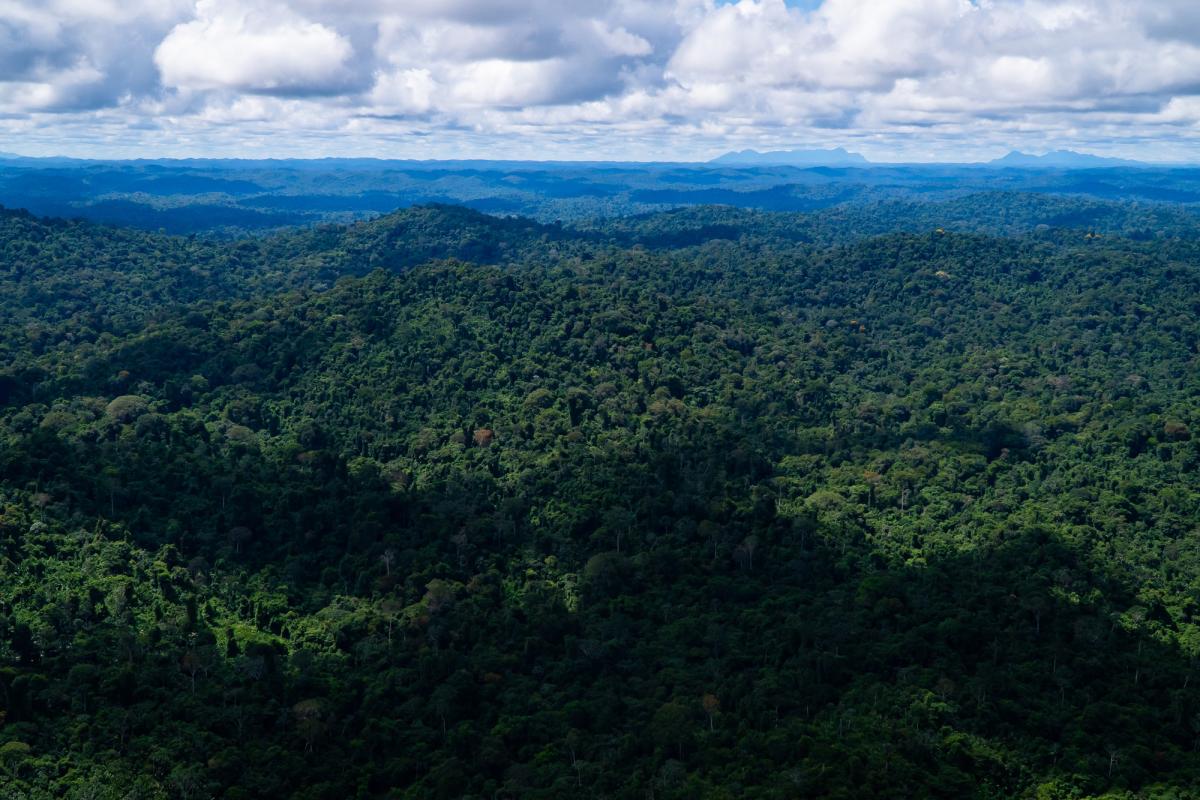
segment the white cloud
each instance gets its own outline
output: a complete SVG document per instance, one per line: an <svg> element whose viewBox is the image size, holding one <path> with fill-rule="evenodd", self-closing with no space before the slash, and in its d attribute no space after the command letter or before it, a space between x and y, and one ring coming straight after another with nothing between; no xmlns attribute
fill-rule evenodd
<svg viewBox="0 0 1200 800"><path fill-rule="evenodd" d="M245 92L284 93L313 93L332 92L345 86L348 76L347 64L352 54L350 42L332 28L297 16L283 6L266 9L247 9L222 0L201 0L197 5L197 18L174 27L154 53L165 86L196 90L224 89Z"/></svg>
<svg viewBox="0 0 1200 800"><path fill-rule="evenodd" d="M0 0L0 107L8 115L34 111L77 112L118 105L131 94L153 92L158 80L149 56L162 37L191 4L188 0L127 0L119 3L108 0Z"/></svg>
<svg viewBox="0 0 1200 800"><path fill-rule="evenodd" d="M593 20L591 24L592 29L596 36L612 54L619 56L628 56L632 57L649 55L653 52L653 48L649 42L642 37L632 33L622 27L611 28L599 20Z"/></svg>
<svg viewBox="0 0 1200 800"><path fill-rule="evenodd" d="M42 73L36 72L29 80L0 83L0 106L12 109L30 109L44 111L52 111L62 108L89 107L88 96L102 86L104 74L84 58L74 65Z"/></svg>
<svg viewBox="0 0 1200 800"><path fill-rule="evenodd" d="M539 61L521 61L498 59L489 59L470 63L453 71L453 95L462 105L481 107L515 107L544 104L554 99L562 88L563 63L559 58Z"/></svg>
<svg viewBox="0 0 1200 800"><path fill-rule="evenodd" d="M1192 0L834 0L805 11L778 0L322 0L0 0L0 149L20 149L20 138L51 124L64 150L125 137L150 151L165 144L163 125L196 147L237 150L236 121L247 138L268 136L311 153L340 131L331 153L414 137L423 155L496 155L557 149L555 155L687 157L731 147L847 144L878 156L953 150L989 155L1006 146L1103 146L1114 141L1155 141L1179 154L1196 153L1200 140L1200 7Z"/></svg>
<svg viewBox="0 0 1200 800"><path fill-rule="evenodd" d="M368 98L371 106L389 115L396 114L422 114L431 110L435 94L440 90L428 69L411 68L400 71L382 74L378 76Z"/></svg>

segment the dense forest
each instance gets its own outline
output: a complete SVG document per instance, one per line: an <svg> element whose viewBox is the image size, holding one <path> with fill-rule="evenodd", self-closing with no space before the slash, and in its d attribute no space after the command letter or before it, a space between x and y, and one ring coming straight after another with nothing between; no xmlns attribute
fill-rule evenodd
<svg viewBox="0 0 1200 800"><path fill-rule="evenodd" d="M17 800L540 798L1188 798L1200 790L1200 225L1185 207L989 192L927 204L899 200L786 214L712 207L563 225L494 217L456 206L419 206L355 224L330 224L230 242L0 212L0 795Z"/></svg>

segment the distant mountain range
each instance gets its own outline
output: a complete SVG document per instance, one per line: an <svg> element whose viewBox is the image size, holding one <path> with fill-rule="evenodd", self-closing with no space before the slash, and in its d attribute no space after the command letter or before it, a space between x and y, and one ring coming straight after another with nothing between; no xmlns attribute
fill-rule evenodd
<svg viewBox="0 0 1200 800"><path fill-rule="evenodd" d="M760 152L752 149L728 152L705 163L716 166L769 167L774 166L819 167L976 166L1002 168L1043 169L1078 169L1152 166L1150 162L1107 157L1061 149L1037 155L1015 150L999 158L974 164L957 163L902 164L873 162L859 153L838 147L829 149L801 149ZM324 169L334 166L376 169L389 165L402 165L406 168L525 168L535 166L541 169L601 167L627 162L548 162L461 160L430 160L426 161L334 158L313 160L299 159L151 159L100 161L62 156L36 158L0 150L0 159L43 165L57 164L156 165L183 168L243 167L247 168L284 167L291 169ZM644 164L628 162L630 166L650 166L652 162Z"/></svg>
<svg viewBox="0 0 1200 800"><path fill-rule="evenodd" d="M707 163L722 165L752 165L756 166L773 165L800 166L865 166L871 163L864 156L839 147L834 149L799 150L760 152L753 150L744 150L727 153L711 160Z"/></svg>
<svg viewBox="0 0 1200 800"><path fill-rule="evenodd" d="M1067 150L1056 150L1039 156L1017 151L1013 151L1002 157L987 162L989 166L1002 167L1089 168L1142 166L1143 162L1125 159L1104 157Z"/></svg>
<svg viewBox="0 0 1200 800"><path fill-rule="evenodd" d="M707 162L713 165L746 166L873 166L872 162L860 154L839 147L831 149L792 150L761 152L750 150L732 151ZM1013 151L1002 157L983 163L983 166L994 167L1072 169L1145 166L1144 162L1132 160L1106 157L1060 149L1039 155Z"/></svg>

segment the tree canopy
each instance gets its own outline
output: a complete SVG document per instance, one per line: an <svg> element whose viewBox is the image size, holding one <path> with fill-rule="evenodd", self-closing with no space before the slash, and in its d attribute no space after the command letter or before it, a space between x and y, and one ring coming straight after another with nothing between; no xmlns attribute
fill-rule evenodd
<svg viewBox="0 0 1200 800"><path fill-rule="evenodd" d="M1063 220L1008 229L985 197L962 203L960 218L861 229L858 213L810 216L706 208L573 226L545 225L438 205L231 244L2 213L0 227L0 782L12 798L394 798L1187 797L1200 790L1200 435L1200 247L1186 225L1143 235L1143 208L1125 207L1119 229L1071 226L1076 200L1029 213Z"/></svg>

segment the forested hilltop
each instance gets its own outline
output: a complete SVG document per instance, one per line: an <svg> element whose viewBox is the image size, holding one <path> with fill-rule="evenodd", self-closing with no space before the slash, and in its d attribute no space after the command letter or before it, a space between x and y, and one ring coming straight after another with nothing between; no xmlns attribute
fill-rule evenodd
<svg viewBox="0 0 1200 800"><path fill-rule="evenodd" d="M1200 790L1200 228L1184 208L987 193L934 204L890 203L788 215L713 207L571 225L489 217L457 206L416 207L350 226L331 225L230 242L170 236L0 211L0 795L17 800L452 798L1191 798Z"/></svg>

